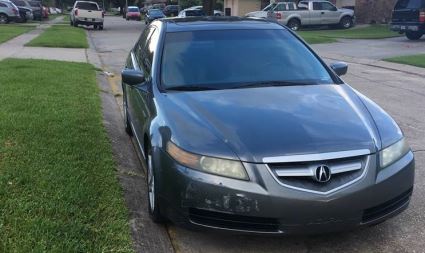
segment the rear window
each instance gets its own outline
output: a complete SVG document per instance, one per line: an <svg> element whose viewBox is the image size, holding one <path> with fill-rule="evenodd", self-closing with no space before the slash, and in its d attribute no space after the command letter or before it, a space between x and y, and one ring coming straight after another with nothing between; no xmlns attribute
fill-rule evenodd
<svg viewBox="0 0 425 253"><path fill-rule="evenodd" d="M167 33L163 51L161 73L161 80L164 88L168 88L188 86L206 86L221 89L236 87L242 84L252 82L289 81L316 84L328 84L333 83L332 78L320 61L297 39L289 31L282 30L227 30L183 32Z"/></svg>
<svg viewBox="0 0 425 253"><path fill-rule="evenodd" d="M98 10L98 8L97 4L93 3L84 2L81 2L77 3L76 7L80 9L87 10Z"/></svg>
<svg viewBox="0 0 425 253"><path fill-rule="evenodd" d="M396 4L395 9L414 9L425 8L425 0L399 0Z"/></svg>
<svg viewBox="0 0 425 253"><path fill-rule="evenodd" d="M186 10L185 12L186 16L205 16L205 12L204 14L203 10L199 10L193 9L195 10Z"/></svg>
<svg viewBox="0 0 425 253"><path fill-rule="evenodd" d="M128 10L128 12L139 12L139 9L135 7L129 7Z"/></svg>

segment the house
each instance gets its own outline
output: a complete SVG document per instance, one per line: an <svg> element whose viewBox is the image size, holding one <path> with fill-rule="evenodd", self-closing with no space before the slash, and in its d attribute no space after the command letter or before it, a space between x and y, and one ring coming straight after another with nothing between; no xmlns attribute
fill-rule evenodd
<svg viewBox="0 0 425 253"><path fill-rule="evenodd" d="M332 0L328 0L333 3L338 7L350 8L355 10L358 23L385 23L389 21L391 17L392 10L397 0ZM244 16L246 13L260 10L272 2L279 1L292 1L297 2L301 0L224 0L224 8L230 8L230 15L235 16Z"/></svg>

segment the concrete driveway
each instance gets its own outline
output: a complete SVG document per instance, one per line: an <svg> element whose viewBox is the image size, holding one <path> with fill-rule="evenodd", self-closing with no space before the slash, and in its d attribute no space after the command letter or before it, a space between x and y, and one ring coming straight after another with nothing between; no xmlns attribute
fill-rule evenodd
<svg viewBox="0 0 425 253"><path fill-rule="evenodd" d="M103 87L109 86L108 91L112 91L117 105L111 106L113 99L109 98L110 106L105 108L104 112L110 120L106 125L114 146L114 153L119 165L119 175L130 212L130 222L136 250L142 252L287 252L425 252L425 204L423 200L425 195L425 81L425 69L407 68L394 64L389 67L375 66L357 61L351 50L361 46L368 51L369 45L363 41L344 41L344 47L340 43L315 46L319 54L326 56L330 49L334 59L338 55L352 56L349 74L343 78L355 88L375 101L394 117L405 133L415 153L417 166L416 183L410 208L399 216L375 227L344 233L305 237L274 237L227 235L219 233L189 231L170 224L166 226L159 226L150 222L146 213L144 173L130 140L124 133L118 105L121 101L119 72L124 64L128 52L142 31L144 25L140 22L130 22L118 17L106 17L105 31L88 31L91 41L98 51L104 70L114 73L116 76L109 76ZM410 46L419 48L418 52L425 53L425 41L417 42L408 42L401 38L381 41L366 41L375 47L380 48L379 44L384 45L394 42L405 47L393 46L388 49L381 49L386 53L372 56L378 58L404 54L410 52ZM373 54L359 53L364 59ZM334 53L333 47L341 51ZM416 70L419 74L413 74Z"/></svg>

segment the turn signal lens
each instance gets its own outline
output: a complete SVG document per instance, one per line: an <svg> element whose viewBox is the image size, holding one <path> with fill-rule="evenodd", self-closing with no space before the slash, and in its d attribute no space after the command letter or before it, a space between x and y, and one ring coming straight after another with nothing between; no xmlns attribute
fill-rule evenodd
<svg viewBox="0 0 425 253"><path fill-rule="evenodd" d="M419 15L419 20L421 23L425 23L425 11L421 11Z"/></svg>
<svg viewBox="0 0 425 253"><path fill-rule="evenodd" d="M208 173L232 178L246 180L250 180L244 167L240 161L224 159L217 158L199 155L194 154L183 150L178 147L172 142L167 142L167 153L175 160L181 164L190 168Z"/></svg>

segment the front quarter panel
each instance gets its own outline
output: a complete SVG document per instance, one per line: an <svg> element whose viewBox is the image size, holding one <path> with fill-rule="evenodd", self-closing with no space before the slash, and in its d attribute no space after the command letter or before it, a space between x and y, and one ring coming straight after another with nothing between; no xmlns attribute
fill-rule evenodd
<svg viewBox="0 0 425 253"><path fill-rule="evenodd" d="M378 105L374 102L362 94L357 92L358 95L371 115L375 123L379 133L381 141L381 145L382 149L387 147L393 144L399 140L403 137L402 131L398 125L392 117L387 113Z"/></svg>

